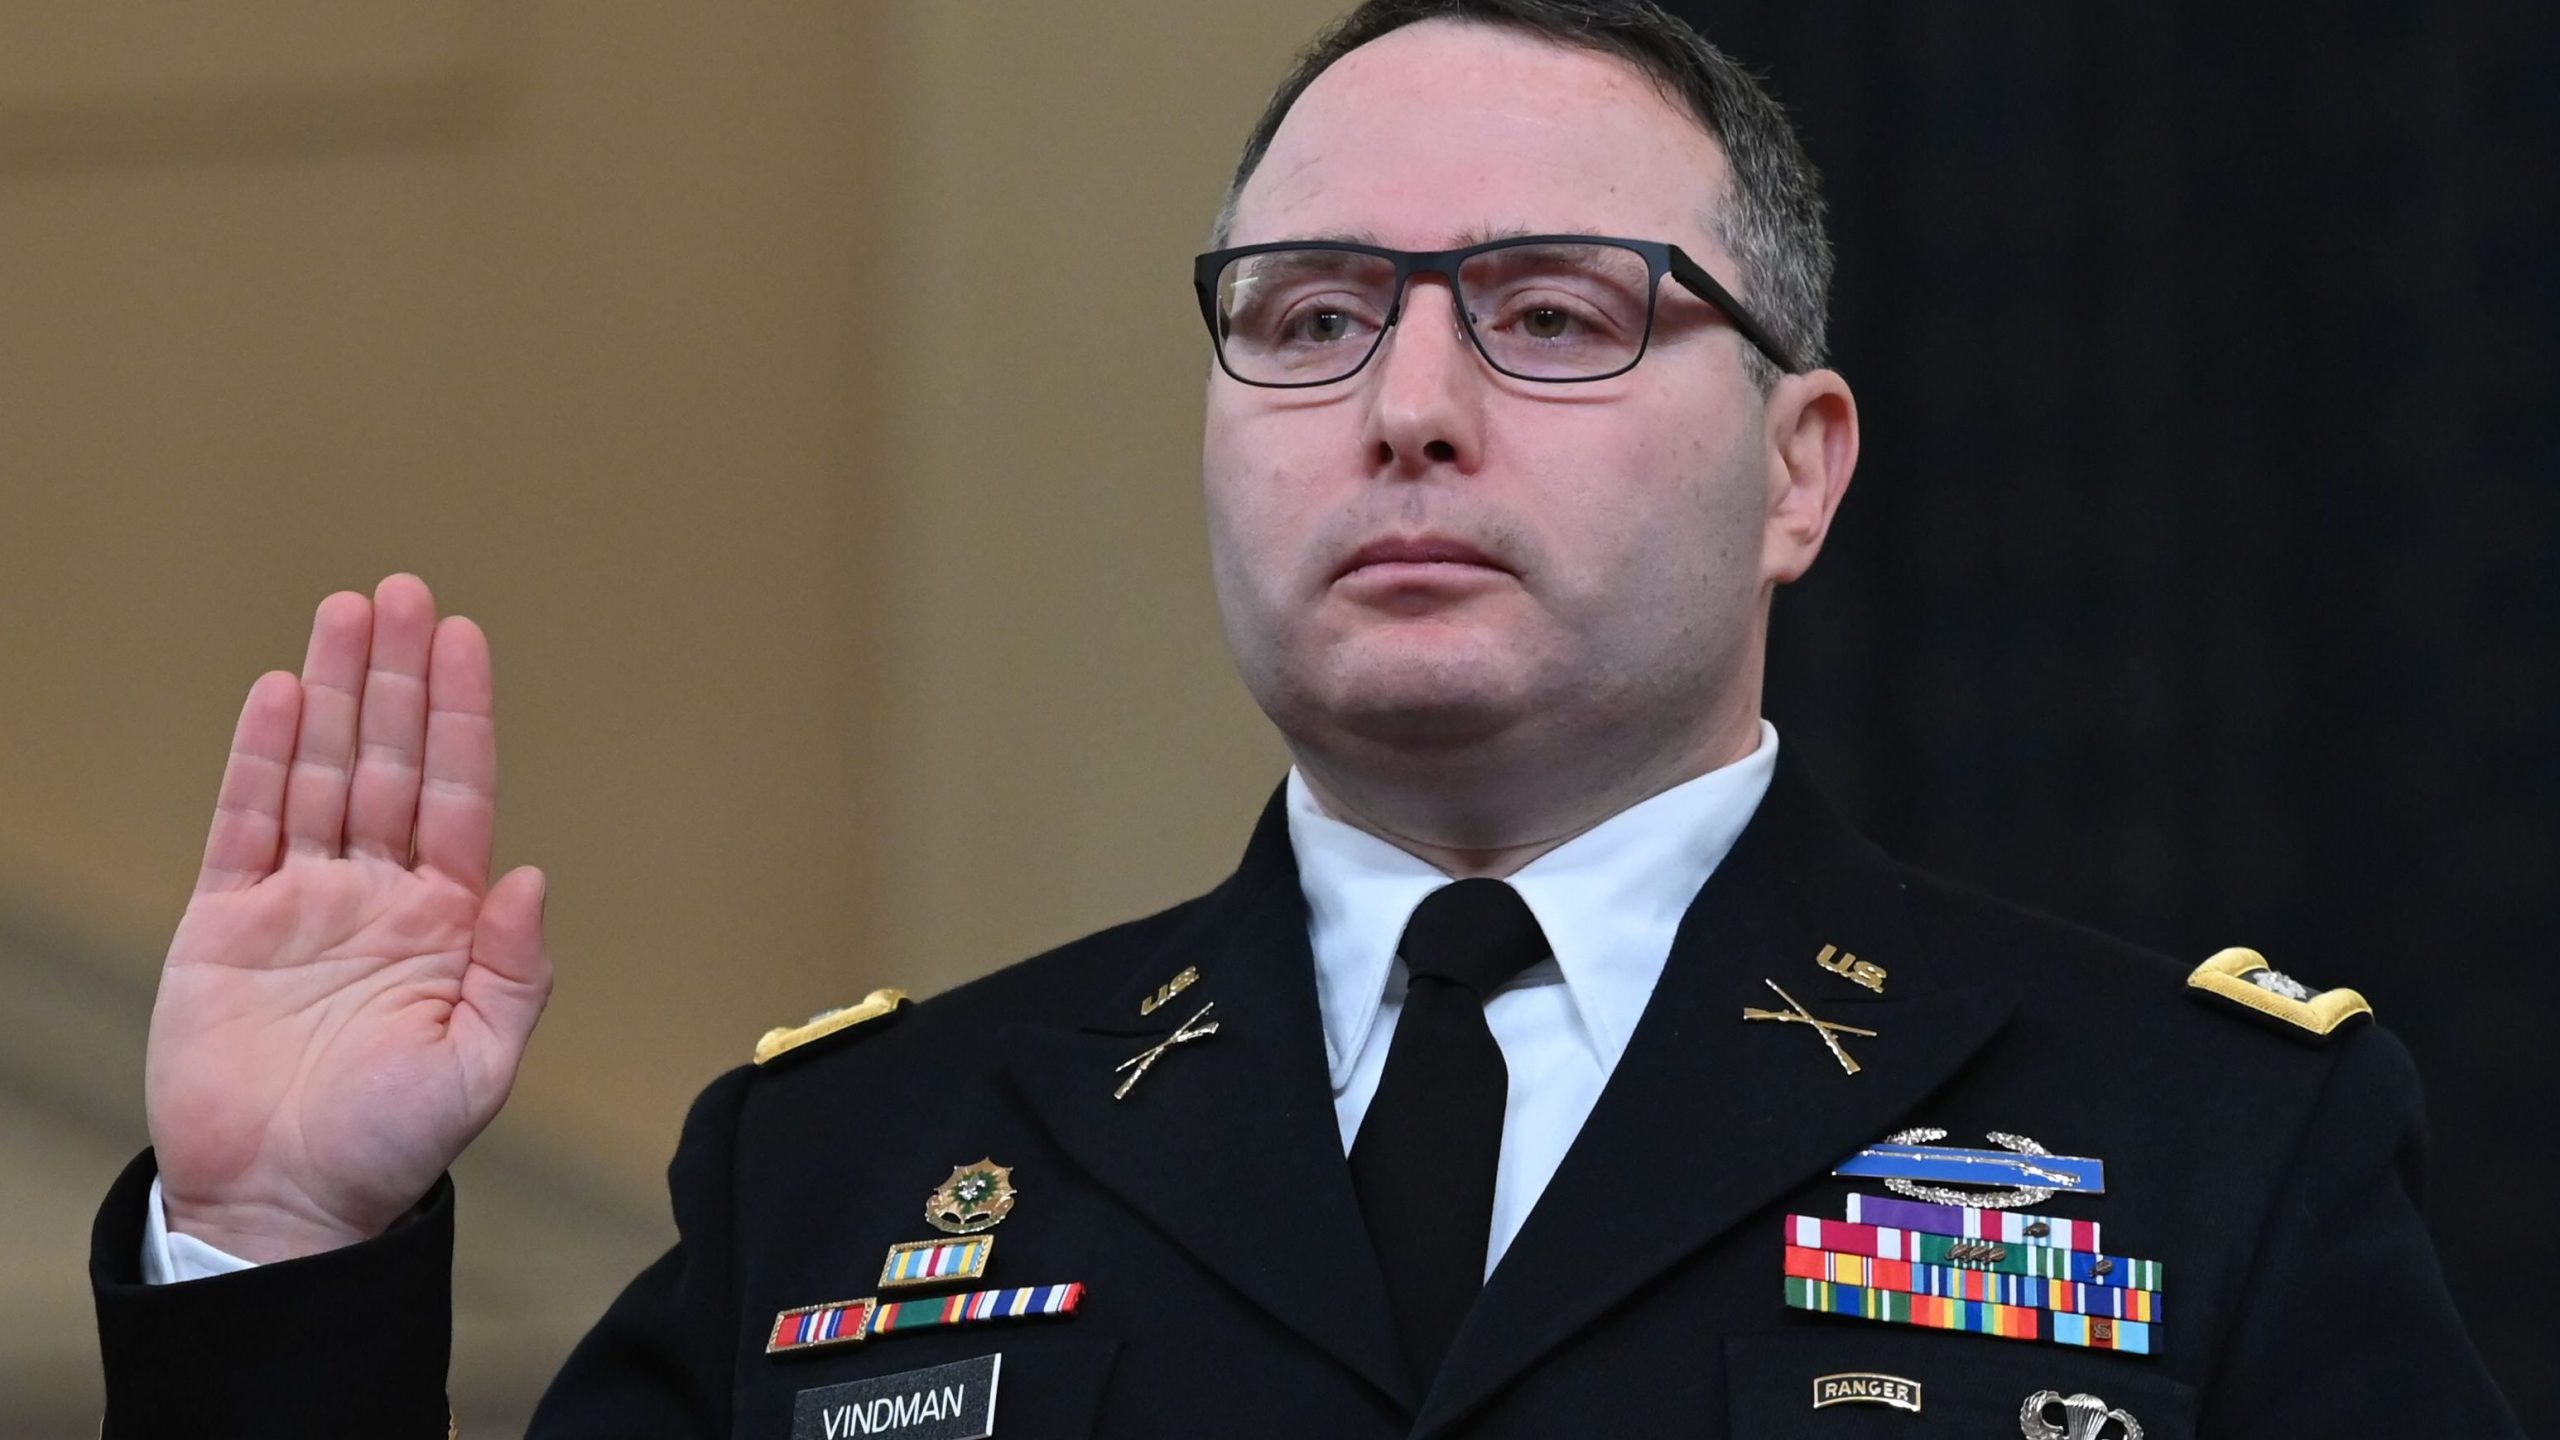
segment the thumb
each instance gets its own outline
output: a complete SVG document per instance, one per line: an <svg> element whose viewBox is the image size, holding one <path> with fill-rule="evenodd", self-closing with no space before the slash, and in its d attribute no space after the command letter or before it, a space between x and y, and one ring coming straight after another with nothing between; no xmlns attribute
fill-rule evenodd
<svg viewBox="0 0 2560 1440"><path fill-rule="evenodd" d="M471 957L452 1024L476 1093L487 1101L492 1114L510 1087L524 1048L547 1001L552 985L552 970L543 935L547 877L534 867L520 867L501 878L484 897L474 932Z"/></svg>

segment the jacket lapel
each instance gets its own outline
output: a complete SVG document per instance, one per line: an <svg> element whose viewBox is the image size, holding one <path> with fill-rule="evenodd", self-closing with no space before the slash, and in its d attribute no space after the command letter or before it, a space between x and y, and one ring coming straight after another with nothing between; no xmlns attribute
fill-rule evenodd
<svg viewBox="0 0 2560 1440"><path fill-rule="evenodd" d="M1256 1305L1336 1358L1411 1414L1417 1398L1404 1372L1384 1289L1349 1180L1327 1073L1306 919L1281 797L1272 797L1239 869L1169 943L1138 958L1127 979L1081 1026L1022 1026L1011 1035L1010 1071L1023 1098L1059 1146L1102 1185ZM1160 1041L1212 1001L1216 1035L1169 1049L1124 1100L1115 1100L1116 1066ZM1201 980L1142 1020L1137 1002L1186 966L1197 966Z"/></svg>
<svg viewBox="0 0 2560 1440"><path fill-rule="evenodd" d="M1880 1136L1942 1084L2000 1025L2017 1001L2013 986L1954 957L1923 953L1911 929L1890 863L1833 817L1800 770L1785 757L1755 818L1687 912L1656 990L1594 1110L1462 1329L1412 1432L1426 1437L1450 1428L1576 1332L1770 1202ZM1841 1037L1861 1071L1848 1075L1808 1025L1742 1021L1743 1007L1786 1008L1763 980L1773 978L1819 1017L1878 1031L1876 1038ZM1876 996L1812 964L1822 944L1838 945L1888 969L1884 996ZM1777 1237L1771 1234L1770 1299L1778 1304Z"/></svg>

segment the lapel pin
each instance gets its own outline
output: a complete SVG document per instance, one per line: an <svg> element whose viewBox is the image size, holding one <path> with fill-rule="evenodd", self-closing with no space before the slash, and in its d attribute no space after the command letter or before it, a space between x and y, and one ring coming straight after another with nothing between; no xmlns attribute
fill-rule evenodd
<svg viewBox="0 0 2560 1440"><path fill-rule="evenodd" d="M954 1240L926 1240L891 1245L877 1283L883 1289L897 1289L977 1279L984 1275L992 1254L993 1236L981 1235Z"/></svg>
<svg viewBox="0 0 2560 1440"><path fill-rule="evenodd" d="M1114 1073L1129 1071L1128 1077L1114 1090L1114 1100L1124 1100L1139 1082L1169 1049L1217 1034L1221 1022L1200 1023L1215 1006L1212 1000L1179 1026L1171 1035L1151 1048L1114 1067Z"/></svg>
<svg viewBox="0 0 2560 1440"><path fill-rule="evenodd" d="M1789 1009L1781 1011L1746 1006L1742 1017L1747 1021L1775 1021L1799 1023L1811 1026L1836 1058L1846 1074L1855 1075L1861 1068L1840 1043L1836 1034L1845 1034L1874 1038L1877 1031L1817 1019L1772 979L1764 979L1764 983L1786 1001Z"/></svg>
<svg viewBox="0 0 2560 1440"><path fill-rule="evenodd" d="M987 1158L967 1165L955 1166L949 1178L927 1196L925 1214L929 1224L946 1234L971 1235L991 1229L1010 1215L1018 1196L1010 1181L1011 1169Z"/></svg>
<svg viewBox="0 0 2560 1440"><path fill-rule="evenodd" d="M1142 1017L1150 1015L1197 982L1200 976L1196 967L1187 967L1161 986L1149 997L1140 1003L1139 1012Z"/></svg>
<svg viewBox="0 0 2560 1440"><path fill-rule="evenodd" d="M1853 954L1825 943L1815 961L1821 968L1879 994L1883 993L1887 972L1883 967L1859 959Z"/></svg>
<svg viewBox="0 0 2560 1440"><path fill-rule="evenodd" d="M2144 1430L2132 1415L2120 1407L2110 1408L2102 1398L2082 1392L2066 1397L2049 1390L2036 1392L2024 1401L2019 1414L2023 1440L2097 1440L2109 1420L2119 1424L2121 1440L2142 1440ZM2063 1412L2059 1424L2050 1414L2057 1406Z"/></svg>
<svg viewBox="0 0 2560 1440"><path fill-rule="evenodd" d="M2056 1155L2028 1136L1990 1131L1985 1136L2001 1149L1979 1149L1936 1145L1948 1132L1932 1126L1896 1131L1883 1142L1863 1148L1833 1167L1832 1175L1881 1180L1894 1193L1931 1203L2013 1210L2039 1204L2058 1193L2095 1194L2105 1192L2103 1162L2094 1158ZM2007 1183L2015 1188L1986 1190L1953 1190L1947 1185L1995 1186Z"/></svg>

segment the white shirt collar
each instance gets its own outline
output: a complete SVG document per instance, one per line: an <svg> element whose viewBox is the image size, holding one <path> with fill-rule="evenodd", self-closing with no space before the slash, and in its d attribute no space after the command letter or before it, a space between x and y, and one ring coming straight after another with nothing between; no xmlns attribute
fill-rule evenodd
<svg viewBox="0 0 2560 1440"><path fill-rule="evenodd" d="M1532 968L1513 984L1564 983L1605 1071L1614 1069L1661 973L1680 918L1750 820L1774 773L1778 739L1773 726L1762 720L1758 748L1742 759L1650 797L1539 857L1509 879L1537 917L1555 951L1555 961ZM1420 858L1324 813L1294 767L1286 784L1286 817L1306 905L1331 1082L1342 1090L1387 997L1401 991L1402 971L1393 951L1415 906L1452 877Z"/></svg>

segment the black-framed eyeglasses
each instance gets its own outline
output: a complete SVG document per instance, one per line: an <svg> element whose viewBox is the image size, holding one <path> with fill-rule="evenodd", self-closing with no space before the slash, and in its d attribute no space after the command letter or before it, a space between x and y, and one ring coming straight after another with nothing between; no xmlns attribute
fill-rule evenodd
<svg viewBox="0 0 2560 1440"><path fill-rule="evenodd" d="M1399 318L1408 281L1416 274L1436 274L1451 283L1464 329L1486 362L1503 375L1536 382L1577 383L1609 379L1635 367L1649 346L1661 280L1666 274L1723 314L1732 327L1787 374L1799 369L1781 343L1703 268L1675 244L1585 235L1532 235L1434 252L1416 252L1348 242L1270 242L1201 254L1195 259L1194 282L1220 365L1234 380L1261 387L1300 388L1336 383L1363 369Z"/></svg>

